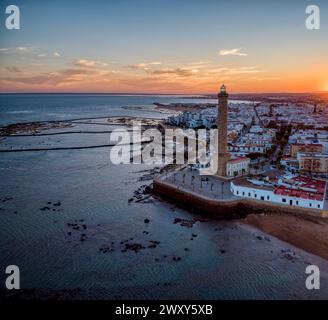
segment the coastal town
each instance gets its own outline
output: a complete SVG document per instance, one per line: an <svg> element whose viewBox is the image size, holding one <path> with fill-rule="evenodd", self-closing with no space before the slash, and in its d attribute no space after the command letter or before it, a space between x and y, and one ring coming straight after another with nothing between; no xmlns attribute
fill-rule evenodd
<svg viewBox="0 0 328 320"><path fill-rule="evenodd" d="M205 207L212 212L217 211L217 207L226 205L237 210L241 204L263 209L288 211L293 210L316 215L327 216L328 205L327 196L328 166L328 109L326 103L301 101L292 102L284 101L229 101L225 86L223 84L218 95L218 107L214 104L199 105L199 111L185 111L167 118L165 126L178 128L207 129L218 128L218 173L212 176L203 176L198 171L205 166L199 163L182 166L169 174L162 176L154 181L154 188L160 193L168 194L179 201L186 202L194 199L202 207L209 198L214 204ZM192 105L193 110L197 105Z"/></svg>

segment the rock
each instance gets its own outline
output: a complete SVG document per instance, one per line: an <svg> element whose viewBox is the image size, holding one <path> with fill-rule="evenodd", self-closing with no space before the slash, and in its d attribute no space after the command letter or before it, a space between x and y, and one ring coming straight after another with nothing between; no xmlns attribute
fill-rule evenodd
<svg viewBox="0 0 328 320"><path fill-rule="evenodd" d="M126 243L125 246L125 250L129 250L133 251L137 253L139 251L143 249L145 249L145 247L144 247L140 244L136 243L132 244Z"/></svg>
<svg viewBox="0 0 328 320"><path fill-rule="evenodd" d="M156 245L159 245L161 243L158 241L152 240L148 241Z"/></svg>

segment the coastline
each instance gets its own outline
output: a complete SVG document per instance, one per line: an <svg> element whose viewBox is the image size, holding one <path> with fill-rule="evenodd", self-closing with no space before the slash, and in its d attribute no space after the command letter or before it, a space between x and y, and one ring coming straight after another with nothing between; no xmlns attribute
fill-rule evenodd
<svg viewBox="0 0 328 320"><path fill-rule="evenodd" d="M264 214L250 214L244 219L240 220L241 222L252 226L268 234L293 245L312 254L316 255L328 260L328 223L327 219L318 217L295 215L280 213L268 213Z"/></svg>
<svg viewBox="0 0 328 320"><path fill-rule="evenodd" d="M237 220L242 223L250 225L264 232L310 253L328 260L328 222L327 218L313 212L307 212L308 210L302 210L292 211L289 207L277 206L260 206L255 202L239 200L235 201L216 201L212 199L201 196L192 192L187 192L168 183L154 179L154 192L187 209L198 209L210 218L220 220Z"/></svg>

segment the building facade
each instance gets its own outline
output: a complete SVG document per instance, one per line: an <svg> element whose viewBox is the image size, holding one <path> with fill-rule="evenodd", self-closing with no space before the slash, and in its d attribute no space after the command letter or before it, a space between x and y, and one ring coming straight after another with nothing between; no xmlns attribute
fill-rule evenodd
<svg viewBox="0 0 328 320"><path fill-rule="evenodd" d="M230 159L227 163L227 176L231 177L235 177L244 175L249 173L250 161L250 159L246 157L236 157L238 158Z"/></svg>
<svg viewBox="0 0 328 320"><path fill-rule="evenodd" d="M298 153L297 160L298 158L299 165L299 169L301 173L311 173L324 174L328 174L328 154L302 153Z"/></svg>
<svg viewBox="0 0 328 320"><path fill-rule="evenodd" d="M314 153L322 153L323 151L323 145L321 144L316 144L308 143L310 144L297 143L293 143L295 144L291 144L291 156L293 157L297 157L297 153L299 152Z"/></svg>
<svg viewBox="0 0 328 320"><path fill-rule="evenodd" d="M326 182L321 180L312 179L299 176L293 179L292 179L290 183L281 183L275 186L264 183L251 183L247 180L231 182L230 188L232 193L236 196L269 202L276 204L299 207L317 209L324 209L326 186Z"/></svg>

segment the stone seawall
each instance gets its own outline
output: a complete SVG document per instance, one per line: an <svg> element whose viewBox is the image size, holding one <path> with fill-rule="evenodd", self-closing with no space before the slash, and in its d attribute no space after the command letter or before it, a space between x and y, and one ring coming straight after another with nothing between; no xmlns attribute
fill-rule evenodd
<svg viewBox="0 0 328 320"><path fill-rule="evenodd" d="M153 187L155 193L169 199L190 209L196 210L218 219L227 219L242 218L252 213L284 213L303 216L328 217L328 212L320 210L285 206L277 204L271 204L263 201L246 199L240 199L228 201L224 201L218 200L201 195L189 190L187 190L159 179L154 179Z"/></svg>

